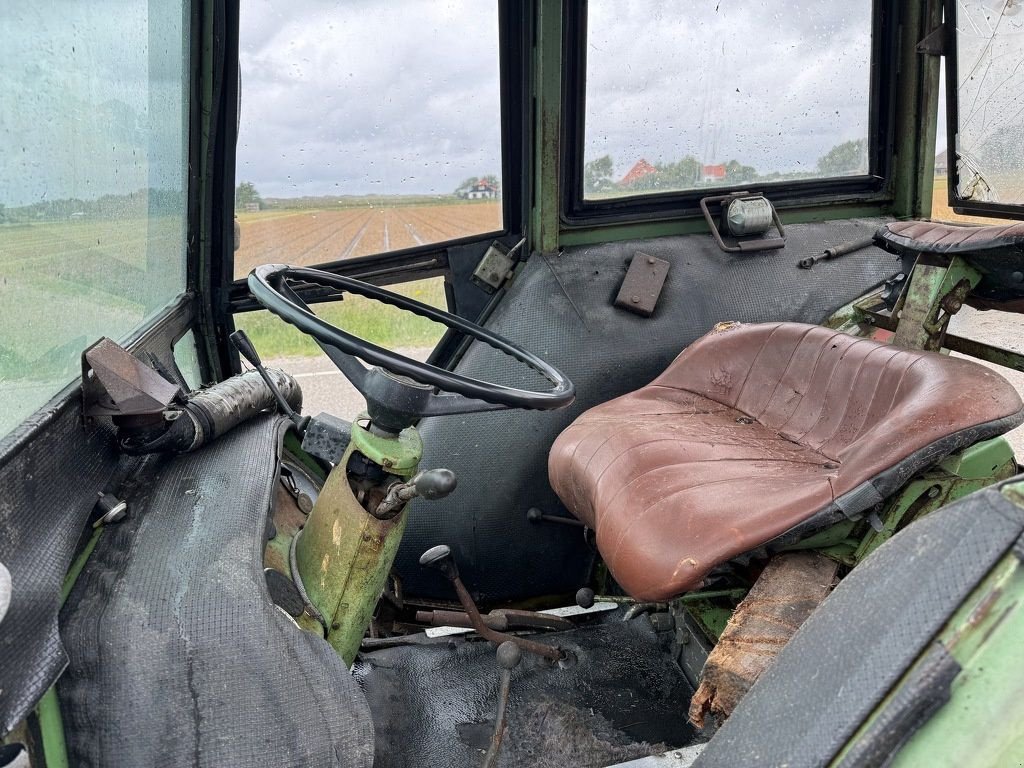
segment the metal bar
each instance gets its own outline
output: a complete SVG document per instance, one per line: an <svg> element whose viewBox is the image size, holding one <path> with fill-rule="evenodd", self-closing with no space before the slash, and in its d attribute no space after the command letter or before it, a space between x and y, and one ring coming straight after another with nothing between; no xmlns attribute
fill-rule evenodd
<svg viewBox="0 0 1024 768"><path fill-rule="evenodd" d="M482 637L498 645L506 641L510 640L524 650L555 661L563 659L563 653L559 648L519 637L515 637L493 630L486 626L472 598L459 578L454 578L453 584L464 609L468 615L475 631Z"/></svg>
<svg viewBox="0 0 1024 768"><path fill-rule="evenodd" d="M59 701L55 682L46 692L37 704L36 713L39 724L45 768L68 768L69 764L65 735ZM79 555L74 561L68 571L63 582L60 601L61 607L64 605L104 529L102 526L97 528Z"/></svg>

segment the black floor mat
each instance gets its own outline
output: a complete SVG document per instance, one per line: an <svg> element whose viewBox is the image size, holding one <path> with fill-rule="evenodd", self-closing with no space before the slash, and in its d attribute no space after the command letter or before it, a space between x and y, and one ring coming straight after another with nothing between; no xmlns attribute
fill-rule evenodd
<svg viewBox="0 0 1024 768"><path fill-rule="evenodd" d="M543 639L573 653L575 663L562 667L526 654L513 673L508 720L498 766L549 766L583 768L633 759L690 743L695 736L685 717L693 690L664 650L662 635L656 634L646 616L625 623L618 612L600 624L562 633L545 635ZM458 638L426 645L404 646L363 654L356 663L355 674L369 700L376 730L376 768L460 768L479 765L492 735L500 678L493 645Z"/></svg>

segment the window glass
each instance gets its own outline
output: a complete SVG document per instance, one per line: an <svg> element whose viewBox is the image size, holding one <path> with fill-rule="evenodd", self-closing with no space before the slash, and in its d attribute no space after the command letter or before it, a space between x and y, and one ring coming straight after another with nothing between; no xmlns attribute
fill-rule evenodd
<svg viewBox="0 0 1024 768"><path fill-rule="evenodd" d="M195 334L190 329L174 344L173 351L175 363L189 390L197 390L203 382L198 358Z"/></svg>
<svg viewBox="0 0 1024 768"><path fill-rule="evenodd" d="M946 73L944 63L940 64L940 82L934 164L934 175L931 211L925 210L924 215L929 216L932 220L955 223L963 222L980 224L989 223L1006 224L1005 219L958 214L949 207L949 157L946 126L947 115L945 91ZM994 314L995 311L981 314Z"/></svg>
<svg viewBox="0 0 1024 768"><path fill-rule="evenodd" d="M324 3L317 0L242 0L240 58L242 84L235 207L241 231L234 276L242 279L255 265L273 261L305 266L497 231L502 227L499 64L497 3L491 0Z"/></svg>
<svg viewBox="0 0 1024 768"><path fill-rule="evenodd" d="M774 0L762 3L718 2L681 4L664 0L637 0L628 4L611 0L589 0L588 11L583 195L585 199L613 198L655 192L770 183L779 181L863 175L868 173L872 9L870 0Z"/></svg>
<svg viewBox="0 0 1024 768"><path fill-rule="evenodd" d="M41 0L5 7L0 19L0 131L4 148L0 155L0 403L0 436L7 433L77 376L81 351L102 336L121 340L185 289L185 222L187 127L187 9L169 0L104 0L88 4Z"/></svg>
<svg viewBox="0 0 1024 768"><path fill-rule="evenodd" d="M956 152L956 165L958 180L957 197L966 200L1024 206L1024 61L1024 5L1016 1L1002 2L959 0L956 11L957 101L958 130Z"/></svg>

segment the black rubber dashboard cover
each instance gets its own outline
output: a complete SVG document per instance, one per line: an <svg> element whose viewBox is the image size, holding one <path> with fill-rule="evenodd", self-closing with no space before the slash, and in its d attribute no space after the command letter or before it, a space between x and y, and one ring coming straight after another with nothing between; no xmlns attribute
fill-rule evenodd
<svg viewBox="0 0 1024 768"><path fill-rule="evenodd" d="M79 411L79 398L72 394L40 411L0 445L0 560L11 573L12 591L10 606L0 625L0 735L8 732L30 711L68 663L60 641L57 619L62 581L73 556L81 531L101 491L119 463L111 429L98 425L85 431L82 426Z"/></svg>
<svg viewBox="0 0 1024 768"><path fill-rule="evenodd" d="M928 648L933 637L1001 557L1010 550L1024 528L1024 513L995 488L976 493L911 525L873 553L844 580L794 636L709 743L694 768L815 767L828 764L916 659Z"/></svg>
<svg viewBox="0 0 1024 768"><path fill-rule="evenodd" d="M265 415L240 426L197 452L176 456L151 456L129 500L130 519L105 531L60 616L71 666L58 685L72 765L109 766L371 766L373 758L373 730L368 707L346 666L325 641L302 631L270 601L262 570L265 521L276 479L278 450L285 421Z"/></svg>

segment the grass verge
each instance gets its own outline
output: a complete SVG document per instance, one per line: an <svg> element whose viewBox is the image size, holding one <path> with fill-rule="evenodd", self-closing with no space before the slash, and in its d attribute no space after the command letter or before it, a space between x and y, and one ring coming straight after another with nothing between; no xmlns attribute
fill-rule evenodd
<svg viewBox="0 0 1024 768"><path fill-rule="evenodd" d="M340 328L384 347L434 347L445 331L445 326L387 305L357 296L348 295L341 301L315 305L313 309L322 318ZM323 354L314 341L293 326L266 311L257 311L235 315L236 326L246 332L262 357L267 358L313 356ZM393 291L440 309L446 309L443 278L432 278L389 287Z"/></svg>

